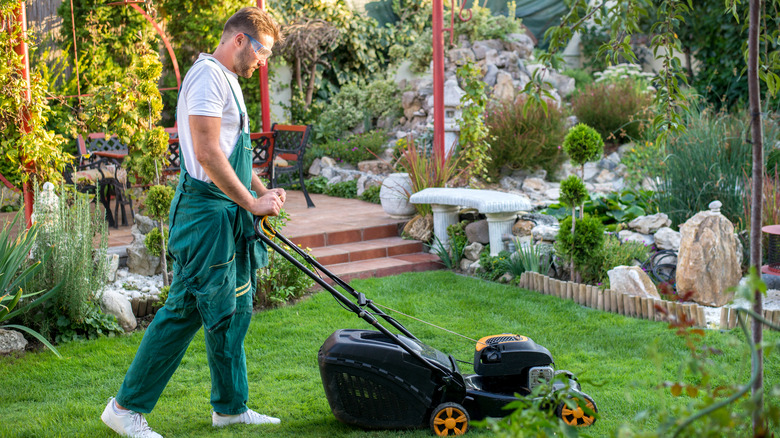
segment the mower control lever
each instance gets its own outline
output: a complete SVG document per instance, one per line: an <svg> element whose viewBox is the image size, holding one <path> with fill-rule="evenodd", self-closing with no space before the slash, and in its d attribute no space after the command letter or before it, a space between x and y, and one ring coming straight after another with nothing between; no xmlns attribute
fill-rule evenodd
<svg viewBox="0 0 780 438"><path fill-rule="evenodd" d="M358 293L357 297L358 305L361 306L361 307L366 305L368 301L364 293Z"/></svg>

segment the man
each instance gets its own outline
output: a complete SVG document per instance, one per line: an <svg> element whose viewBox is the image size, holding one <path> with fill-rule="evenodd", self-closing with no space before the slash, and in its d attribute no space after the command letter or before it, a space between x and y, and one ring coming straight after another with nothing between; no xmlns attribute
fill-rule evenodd
<svg viewBox="0 0 780 438"><path fill-rule="evenodd" d="M166 303L147 330L133 362L116 397L110 399L101 417L104 423L121 435L142 438L162 437L149 427L142 413L150 413L197 331L203 326L211 380L212 426L219 427L237 423L254 424L277 424L279 419L257 413L247 408L248 386L243 340L249 325L256 282L256 269L268 263L265 245L253 240L252 216L279 215L286 196L283 189L267 189L252 171L252 146L249 139L248 119L237 76L249 78L256 69L265 64L275 42L280 39L279 27L269 15L257 8L243 8L226 21L219 45L212 55L202 54L186 76L180 92L177 108L182 167L179 184L171 206L169 249L174 261L174 277Z"/></svg>

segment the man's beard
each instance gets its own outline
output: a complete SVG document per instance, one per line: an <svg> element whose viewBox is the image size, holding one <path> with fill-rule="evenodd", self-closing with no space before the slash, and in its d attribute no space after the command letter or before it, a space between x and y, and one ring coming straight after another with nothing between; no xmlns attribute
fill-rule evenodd
<svg viewBox="0 0 780 438"><path fill-rule="evenodd" d="M244 52L239 59L239 62L235 66L237 74L242 77L250 78L257 67L257 60L255 55L250 46L249 45L249 50Z"/></svg>

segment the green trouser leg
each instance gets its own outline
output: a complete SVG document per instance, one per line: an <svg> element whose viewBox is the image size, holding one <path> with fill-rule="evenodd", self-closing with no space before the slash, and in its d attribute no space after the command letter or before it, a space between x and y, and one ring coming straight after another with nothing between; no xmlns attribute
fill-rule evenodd
<svg viewBox="0 0 780 438"><path fill-rule="evenodd" d="M247 254L236 253L236 311L228 326L219 326L210 332L206 331L205 335L208 359L212 382L211 403L215 412L228 415L234 415L239 414L247 410L246 402L248 398L248 383L244 339L248 329L252 314L252 303L256 282L255 275L245 275L250 272Z"/></svg>
<svg viewBox="0 0 780 438"><path fill-rule="evenodd" d="M179 303L173 310L167 305L159 310L146 332L117 396L117 402L122 406L137 412L148 413L153 409L161 394L180 362L194 336L203 324L198 312L194 295L188 292L183 282L176 276L169 292L169 300ZM231 317L205 333L208 363L211 371L212 387L211 401L214 411L224 414L239 414L247 410L248 385L243 341L250 322L256 280L250 271L247 254L236 253L236 291L230 295L236 296L236 313Z"/></svg>

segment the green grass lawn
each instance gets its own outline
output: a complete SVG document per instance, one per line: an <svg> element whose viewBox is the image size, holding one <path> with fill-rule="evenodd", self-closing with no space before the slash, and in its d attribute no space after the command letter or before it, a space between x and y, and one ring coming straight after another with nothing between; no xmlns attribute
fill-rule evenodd
<svg viewBox="0 0 780 438"><path fill-rule="evenodd" d="M440 271L353 282L354 286L376 302L474 338L507 332L526 335L550 350L558 368L571 370L580 377L584 391L594 397L602 416L588 431L590 436L607 437L622 423L631 423L638 413L650 407L689 402L683 398L675 399L656 390L660 382L678 380L680 363L689 354L685 344L666 324L632 319L582 307L566 300ZM360 437L431 436L427 429L408 431L365 431L340 424L331 414L321 383L317 363L317 351L325 339L338 328L370 328L364 321L340 307L328 293L319 293L299 303L255 315L246 340L250 387L249 407L282 419L282 425L261 427L263 436L294 437ZM61 345L62 360L47 352L0 358L0 437L109 437L115 435L98 419L108 398L115 394L140 342L142 332L127 336ZM201 332L195 339L153 413L146 415L152 428L167 437L257 436L257 426L234 426L216 431L210 426L209 375ZM724 382L749 380L749 355L736 332L709 331L706 343L725 352L716 359ZM466 362L472 360L474 343L405 317L398 317L419 339ZM765 386L780 384L780 361L776 352L766 358ZM493 433L483 429L472 429L474 436L489 436ZM777 333L766 333L766 339L778 341ZM473 372L470 366L462 366L463 373Z"/></svg>

